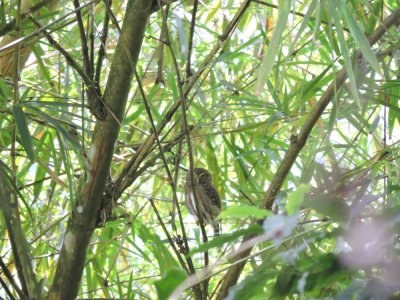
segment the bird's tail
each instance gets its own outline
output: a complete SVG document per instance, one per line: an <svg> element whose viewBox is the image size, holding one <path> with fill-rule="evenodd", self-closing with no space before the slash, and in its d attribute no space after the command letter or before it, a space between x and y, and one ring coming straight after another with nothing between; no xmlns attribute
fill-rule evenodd
<svg viewBox="0 0 400 300"><path fill-rule="evenodd" d="M220 236L221 232L221 223L219 222L215 222L214 224L213 222L214 237L216 237Z"/></svg>

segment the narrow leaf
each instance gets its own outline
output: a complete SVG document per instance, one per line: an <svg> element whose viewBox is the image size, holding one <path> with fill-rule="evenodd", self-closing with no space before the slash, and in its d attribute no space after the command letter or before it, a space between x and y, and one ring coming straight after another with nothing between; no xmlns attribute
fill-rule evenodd
<svg viewBox="0 0 400 300"><path fill-rule="evenodd" d="M359 107L361 107L359 96L358 92L354 73L350 56L350 53L345 40L344 33L335 5L339 5L335 2L329 1L329 9L328 11L333 18L334 23L336 27L336 31L344 61L344 64L346 69L350 84L350 90L356 101Z"/></svg>
<svg viewBox="0 0 400 300"><path fill-rule="evenodd" d="M217 237L206 243L202 244L197 248L192 249L189 254L189 256L192 256L198 253L202 253L207 251L213 248L221 248L224 244L229 243L235 242L240 238L244 236L246 236L254 234L261 234L264 232L263 227L257 224L254 224L243 230L238 230L231 233L224 234L218 237Z"/></svg>
<svg viewBox="0 0 400 300"><path fill-rule="evenodd" d="M50 168L46 162L41 159L42 158L37 157L37 159L36 159L39 165L44 169L45 169L52 179L53 180L59 184L64 187L67 187L67 184L62 181L54 171Z"/></svg>
<svg viewBox="0 0 400 300"><path fill-rule="evenodd" d="M365 58L376 72L381 73L381 68L377 59L367 39L355 20L351 14L347 5L341 0L339 6L340 11L344 18L344 20L360 50Z"/></svg>
<svg viewBox="0 0 400 300"><path fill-rule="evenodd" d="M12 109L16 124L21 140L21 142L29 159L33 162L35 161L35 157L33 147L32 138L29 131L25 115L20 105L15 105Z"/></svg>
<svg viewBox="0 0 400 300"><path fill-rule="evenodd" d="M179 269L170 269L163 278L159 280L154 282L157 291L158 297L159 300L165 300L169 298L169 297L173 292L187 277L186 273L183 271Z"/></svg>
<svg viewBox="0 0 400 300"><path fill-rule="evenodd" d="M312 0L304 17L301 24L297 34L291 43L289 53L291 54L293 50L297 43L297 41L304 32L307 26L312 14L315 10L317 6L318 0Z"/></svg>
<svg viewBox="0 0 400 300"><path fill-rule="evenodd" d="M49 115L38 109L32 106L26 106L36 114L41 116L42 117L56 128L66 140L68 140L73 147L77 150L80 150L80 146L79 142L72 137L60 124L59 121Z"/></svg>
<svg viewBox="0 0 400 300"><path fill-rule="evenodd" d="M271 212L265 209L261 209L255 206L252 206L242 205L240 206L231 206L221 212L220 216L224 218L226 217L245 218L250 217L254 217L258 219L261 219L271 215Z"/></svg>
<svg viewBox="0 0 400 300"><path fill-rule="evenodd" d="M379 124L380 119L379 115L377 115L374 120L370 127L369 131L370 133L371 134L375 132Z"/></svg>
<svg viewBox="0 0 400 300"><path fill-rule="evenodd" d="M260 94L260 93L263 88L266 81L268 75L272 69L274 65L275 58L279 50L280 45L282 40L284 31L287 26L287 22L288 16L290 12L291 0L279 0L279 14L277 24L270 42L266 53L263 58L262 64L258 73L258 78L256 86L256 95Z"/></svg>
<svg viewBox="0 0 400 300"><path fill-rule="evenodd" d="M296 190L292 192L288 195L286 208L288 213L291 214L296 213L299 209L304 200L304 196L309 190L310 192L311 186L308 184L301 184Z"/></svg>

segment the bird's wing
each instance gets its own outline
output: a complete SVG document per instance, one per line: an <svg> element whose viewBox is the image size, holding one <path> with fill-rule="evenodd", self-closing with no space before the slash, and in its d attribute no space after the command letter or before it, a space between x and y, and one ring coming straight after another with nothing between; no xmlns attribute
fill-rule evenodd
<svg viewBox="0 0 400 300"><path fill-rule="evenodd" d="M212 199L212 204L216 206L220 209L221 207L221 201L218 193L216 189L211 185L207 186L208 187L203 188L203 192L211 199Z"/></svg>

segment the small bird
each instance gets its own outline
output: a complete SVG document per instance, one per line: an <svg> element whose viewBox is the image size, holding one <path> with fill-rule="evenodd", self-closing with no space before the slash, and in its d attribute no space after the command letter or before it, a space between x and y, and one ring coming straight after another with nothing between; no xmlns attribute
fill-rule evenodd
<svg viewBox="0 0 400 300"><path fill-rule="evenodd" d="M215 220L221 210L221 201L219 195L212 182L212 176L206 169L200 168L193 168L194 182L194 189L199 207L196 207L196 203L194 198L190 176L190 172L187 173L185 187L184 185L185 199L185 203L191 215L193 215L196 219L198 223L201 219L197 216L200 211L202 219L204 225L211 224L214 230L214 237L219 236L220 234L220 222Z"/></svg>

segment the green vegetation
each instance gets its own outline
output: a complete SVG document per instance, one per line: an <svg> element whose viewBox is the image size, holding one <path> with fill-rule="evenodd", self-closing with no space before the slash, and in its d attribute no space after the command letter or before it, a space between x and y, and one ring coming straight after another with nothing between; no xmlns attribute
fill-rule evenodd
<svg viewBox="0 0 400 300"><path fill-rule="evenodd" d="M399 32L400 16L399 1L337 0L293 0L161 1L137 0L115 1L48 1L6 0L0 9L0 223L0 298L11 299L336 299L398 299L400 295L399 234L400 212L400 127ZM194 167L208 169L222 201L222 235L214 238L211 225L199 226L185 207L184 187L187 171Z"/></svg>

